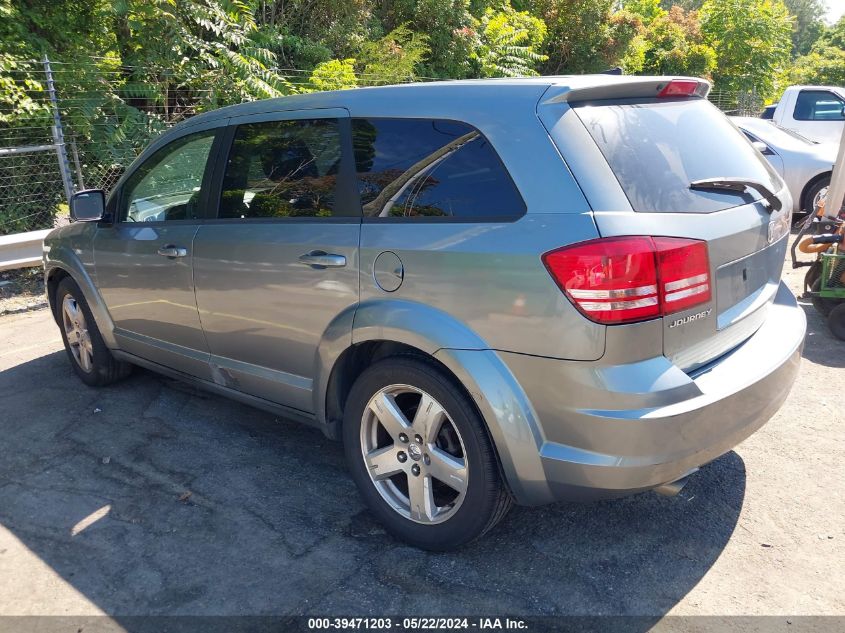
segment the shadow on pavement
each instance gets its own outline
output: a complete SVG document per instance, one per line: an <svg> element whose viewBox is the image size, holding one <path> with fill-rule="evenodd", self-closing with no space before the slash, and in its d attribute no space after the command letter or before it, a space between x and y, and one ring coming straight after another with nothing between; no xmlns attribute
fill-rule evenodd
<svg viewBox="0 0 845 633"><path fill-rule="evenodd" d="M807 332L803 354L803 358L817 364L835 368L845 368L845 342L838 339L832 334L827 324L826 318L813 307L810 299L799 298L798 302L804 310L807 318Z"/></svg>
<svg viewBox="0 0 845 633"><path fill-rule="evenodd" d="M69 584L105 612L117 616L146 615L286 614L325 615L475 615L632 614L650 616L635 625L644 631L691 590L718 558L735 528L745 495L745 468L740 456L731 452L700 471L677 498L664 498L648 493L621 500L585 505L560 504L543 508L516 508L489 536L455 553L431 555L391 540L363 507L346 473L340 445L326 440L321 433L220 398L174 386L168 380L140 370L121 384L100 391L87 388L73 376L62 351L0 372L0 434L3 438L3 458L0 462L0 522ZM143 628L128 616L123 622L128 630Z"/></svg>

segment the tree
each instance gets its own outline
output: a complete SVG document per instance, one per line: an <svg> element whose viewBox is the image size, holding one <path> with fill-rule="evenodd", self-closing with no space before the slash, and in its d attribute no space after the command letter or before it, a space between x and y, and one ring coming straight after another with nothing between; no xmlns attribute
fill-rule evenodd
<svg viewBox="0 0 845 633"><path fill-rule="evenodd" d="M600 72L619 63L633 40L642 28L642 21L638 16L626 10L614 11L615 0L529 0L523 5L531 14L543 20L547 27L548 34L541 52L549 57L541 67L541 74Z"/></svg>
<svg viewBox="0 0 845 633"><path fill-rule="evenodd" d="M786 66L790 60L792 24L788 10L781 0L706 0L701 11L701 27L706 41L715 49L717 56L717 66L713 74L716 85L720 88L736 92L755 92L764 99L773 95L776 77Z"/></svg>
<svg viewBox="0 0 845 633"><path fill-rule="evenodd" d="M354 66L355 60L351 58L342 60L334 59L318 64L312 72L309 81L310 86L315 90L319 91L332 90L338 90L356 87L358 82L355 73Z"/></svg>
<svg viewBox="0 0 845 633"><path fill-rule="evenodd" d="M845 16L842 16L834 26L824 29L822 34L818 42L820 45L833 46L845 49Z"/></svg>
<svg viewBox="0 0 845 633"><path fill-rule="evenodd" d="M420 69L423 76L441 78L465 78L471 70L468 58L475 35L473 28L473 18L469 10L471 0L390 0L375 3L373 14L385 30L390 31L404 24L409 30L426 35L429 50Z"/></svg>
<svg viewBox="0 0 845 633"><path fill-rule="evenodd" d="M383 85L407 82L415 80L417 76L417 67L421 65L430 51L427 36L413 31L406 24L402 24L380 39L364 43L359 56L360 80L361 85Z"/></svg>
<svg viewBox="0 0 845 633"><path fill-rule="evenodd" d="M653 20L636 39L623 62L626 71L660 75L685 75L703 77L709 77L716 66L716 52L704 40L697 11L686 11L674 5L669 12L664 12Z"/></svg>
<svg viewBox="0 0 845 633"><path fill-rule="evenodd" d="M826 8L823 0L784 0L789 11L794 17L792 36L792 56L807 55L824 30L824 23L823 18Z"/></svg>
<svg viewBox="0 0 845 633"><path fill-rule="evenodd" d="M825 29L808 54L798 57L794 62L781 76L779 82L783 86L802 84L845 85L845 16L833 26Z"/></svg>
<svg viewBox="0 0 845 633"><path fill-rule="evenodd" d="M799 57L783 76L780 83L784 86L805 84L830 85L845 86L845 50L838 47L821 45L816 47L807 55Z"/></svg>
<svg viewBox="0 0 845 633"><path fill-rule="evenodd" d="M546 36L546 27L543 21L523 11L516 11L506 4L497 10L487 7L478 23L477 28L479 42L469 57L477 67L477 74L482 77L513 77L538 75L535 66L548 58L538 51Z"/></svg>
<svg viewBox="0 0 845 633"><path fill-rule="evenodd" d="M623 5L624 9L640 17L644 25L649 25L657 18L665 14L666 10L662 8L660 0L625 0Z"/></svg>

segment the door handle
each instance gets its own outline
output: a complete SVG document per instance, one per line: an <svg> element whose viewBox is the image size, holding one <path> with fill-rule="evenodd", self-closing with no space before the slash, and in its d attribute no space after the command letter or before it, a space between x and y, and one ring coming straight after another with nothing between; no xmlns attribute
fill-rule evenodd
<svg viewBox="0 0 845 633"><path fill-rule="evenodd" d="M304 264L308 265L315 269L338 268L346 266L346 256L335 254L330 254L320 250L315 250L300 256L299 261Z"/></svg>
<svg viewBox="0 0 845 633"><path fill-rule="evenodd" d="M157 254L165 257L172 258L179 258L187 256L187 250L186 248L173 245L168 245L161 247L157 250Z"/></svg>

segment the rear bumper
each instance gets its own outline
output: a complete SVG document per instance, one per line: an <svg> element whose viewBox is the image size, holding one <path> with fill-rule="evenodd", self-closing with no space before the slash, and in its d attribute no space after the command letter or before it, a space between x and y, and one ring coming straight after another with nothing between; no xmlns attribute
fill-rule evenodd
<svg viewBox="0 0 845 633"><path fill-rule="evenodd" d="M790 291L781 284L763 325L740 346L708 366L688 376L664 357L620 365L555 360L507 353L500 354L527 395L538 420L538 448L545 486L532 485L530 494L516 495L519 503L538 504L551 501L608 498L646 490L674 480L729 451L763 425L782 405L797 375L806 327L805 317ZM527 489L520 481L519 490Z"/></svg>

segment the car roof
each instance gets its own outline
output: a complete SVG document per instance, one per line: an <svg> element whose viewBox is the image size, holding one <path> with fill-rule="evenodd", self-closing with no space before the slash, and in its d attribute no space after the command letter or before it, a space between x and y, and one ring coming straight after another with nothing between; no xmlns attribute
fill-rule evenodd
<svg viewBox="0 0 845 633"><path fill-rule="evenodd" d="M356 110L364 111L377 103L381 110L388 101L395 110L395 116L413 116L420 111L416 104L438 102L441 110L445 104L452 104L456 116L473 108L473 102L486 104L492 101L530 101L532 109L547 90L554 87L555 98L559 100L574 91L605 88L623 93L627 90L656 85L680 77L624 76L604 74L571 75L422 82L300 94L249 102L225 107L195 116L179 125L191 126L222 118L281 111L333 108L346 108L356 117Z"/></svg>

